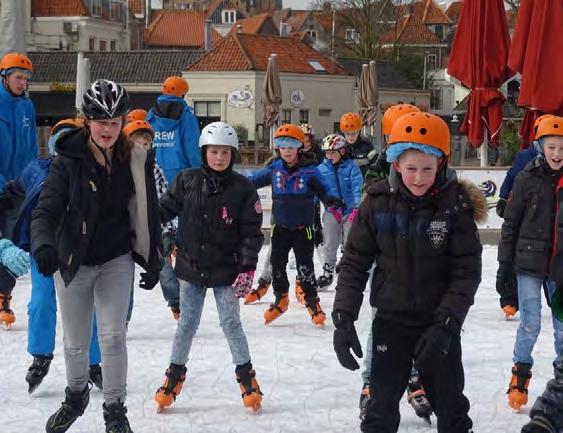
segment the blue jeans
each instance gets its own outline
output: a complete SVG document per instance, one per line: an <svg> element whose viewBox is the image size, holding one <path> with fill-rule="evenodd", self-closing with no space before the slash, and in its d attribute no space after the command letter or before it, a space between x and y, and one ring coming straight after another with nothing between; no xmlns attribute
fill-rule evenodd
<svg viewBox="0 0 563 433"><path fill-rule="evenodd" d="M182 313L179 320L172 348L171 363L183 365L187 362L193 339L198 328L204 304L207 288L180 280L180 309ZM228 343L231 352L233 364L242 365L250 361L250 357L247 340L240 319L240 310L239 299L235 297L234 291L231 286L213 287L220 324Z"/></svg>
<svg viewBox="0 0 563 433"><path fill-rule="evenodd" d="M520 315L520 322L515 341L513 361L524 363L533 364L533 359L531 354L541 329L541 311L542 287L543 279L537 278L524 274L517 274L519 307ZM554 337L554 342L556 355L563 355L563 323L553 317ZM555 281L547 281L548 292L550 299L555 291Z"/></svg>
<svg viewBox="0 0 563 433"><path fill-rule="evenodd" d="M160 273L159 278L160 283L163 295L169 306L171 306L180 302L180 284L178 279L173 268L169 259L168 258L164 260L164 265Z"/></svg>
<svg viewBox="0 0 563 433"><path fill-rule="evenodd" d="M27 350L30 355L48 355L53 353L55 348L56 320L57 306L56 301L55 286L53 277L45 277L39 273L34 257L30 253L31 275L31 298L28 304L28 343ZM97 333L96 320L94 314L92 336L89 351L89 361L90 365L101 363L101 356Z"/></svg>

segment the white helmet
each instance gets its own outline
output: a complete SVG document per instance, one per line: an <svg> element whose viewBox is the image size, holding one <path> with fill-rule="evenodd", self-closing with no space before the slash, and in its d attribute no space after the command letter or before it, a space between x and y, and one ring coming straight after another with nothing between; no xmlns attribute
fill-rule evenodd
<svg viewBox="0 0 563 433"><path fill-rule="evenodd" d="M201 148L208 145L224 145L232 147L238 151L238 139L237 134L234 128L225 122L218 121L209 124L203 128L199 140L199 147Z"/></svg>

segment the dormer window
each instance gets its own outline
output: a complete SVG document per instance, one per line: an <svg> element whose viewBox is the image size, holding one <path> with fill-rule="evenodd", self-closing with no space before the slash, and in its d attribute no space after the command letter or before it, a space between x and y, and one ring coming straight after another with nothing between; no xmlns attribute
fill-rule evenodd
<svg viewBox="0 0 563 433"><path fill-rule="evenodd" d="M92 3L92 16L97 17L101 17L102 15L102 0L93 0Z"/></svg>
<svg viewBox="0 0 563 433"><path fill-rule="evenodd" d="M237 11L234 9L226 9L222 11L222 23L225 24L231 24L235 23L237 19L236 14Z"/></svg>

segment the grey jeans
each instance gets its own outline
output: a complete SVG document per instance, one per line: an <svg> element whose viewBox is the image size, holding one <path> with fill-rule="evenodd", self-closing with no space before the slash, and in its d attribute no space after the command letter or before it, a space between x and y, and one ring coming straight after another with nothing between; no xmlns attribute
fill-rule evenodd
<svg viewBox="0 0 563 433"><path fill-rule="evenodd" d="M183 365L187 362L193 339L199 326L205 298L208 289L204 287L180 280L180 309L182 313L178 322L172 350L171 363ZM239 299L235 297L234 291L231 286L213 287L220 325L226 338L231 352L233 364L242 365L250 361L250 355L247 340L241 323Z"/></svg>
<svg viewBox="0 0 563 433"><path fill-rule="evenodd" d="M330 212L325 211L322 218L324 242L323 251L324 264L328 264L333 269L337 262L337 253L339 246L345 244L351 224L348 220L348 217L343 217L343 221L339 224Z"/></svg>
<svg viewBox="0 0 563 433"><path fill-rule="evenodd" d="M110 404L119 401L124 402L126 395L127 361L126 334L126 318L134 275L134 264L130 252L107 262L100 266L81 266L70 284L66 286L58 272L56 276L57 281L56 289L59 300L64 332L64 351L68 386L71 390L81 391L86 387L89 376L89 350L92 328L92 317L95 305L97 319L98 335L102 358L103 391L105 403Z"/></svg>

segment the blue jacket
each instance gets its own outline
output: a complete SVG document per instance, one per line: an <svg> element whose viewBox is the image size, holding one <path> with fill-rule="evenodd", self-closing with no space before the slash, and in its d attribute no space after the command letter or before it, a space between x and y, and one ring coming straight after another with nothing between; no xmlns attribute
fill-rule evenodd
<svg viewBox="0 0 563 433"><path fill-rule="evenodd" d="M268 166L252 174L248 177L257 189L272 184L272 212L274 223L291 229L313 226L315 209L314 197L317 196L324 202L335 200L328 193L328 188L323 181L321 176L314 164L314 160L301 154L298 164L293 170L289 170L282 158L277 158Z"/></svg>
<svg viewBox="0 0 563 433"><path fill-rule="evenodd" d="M532 145L527 148L519 151L516 156L514 161L511 167L508 171L504 180L500 188L499 196L504 199L508 199L514 183L517 174L524 169L527 164L531 161L536 158L538 154Z"/></svg>
<svg viewBox="0 0 563 433"><path fill-rule="evenodd" d="M361 200L361 195L363 180L361 171L355 161L349 158L346 158L341 160L336 167L330 160L326 159L317 167L325 183L329 188L329 192L331 196L337 197L343 200L344 204L342 209L343 215L347 215L351 213L354 208L358 208Z"/></svg>
<svg viewBox="0 0 563 433"><path fill-rule="evenodd" d="M155 133L155 137L153 141L153 146L156 150L156 161L163 171L167 182L172 184L178 172L183 169L190 168L197 168L201 166L201 156L199 146L199 125L191 107L187 105L183 98L169 95L162 95L157 98L157 102L147 115L146 120L152 127Z"/></svg>
<svg viewBox="0 0 563 433"><path fill-rule="evenodd" d="M29 251L30 243L30 228L32 216L32 212L38 201L42 187L47 177L52 160L52 158L43 160L36 158L27 165L23 170L19 178L14 181L18 184L16 188L25 192L25 198L20 208L19 214L14 227L13 235L14 243L24 250Z"/></svg>
<svg viewBox="0 0 563 433"><path fill-rule="evenodd" d="M31 161L37 157L36 130L36 119L35 110L32 101L25 96L15 97L6 89L4 85L0 84L0 192L4 190L5 183L14 179L19 176L26 165Z"/></svg>

